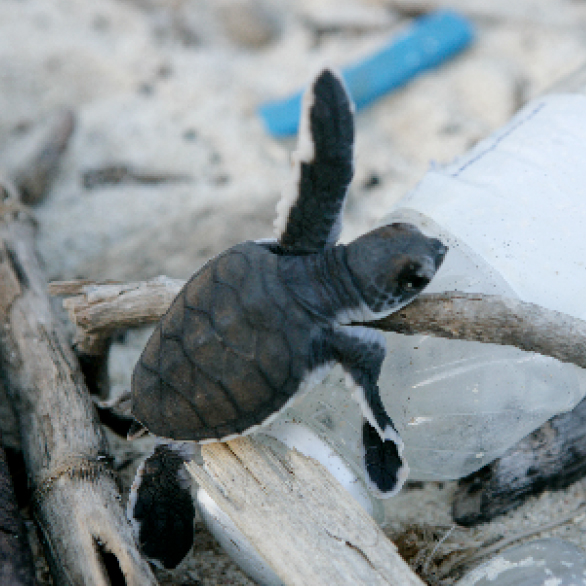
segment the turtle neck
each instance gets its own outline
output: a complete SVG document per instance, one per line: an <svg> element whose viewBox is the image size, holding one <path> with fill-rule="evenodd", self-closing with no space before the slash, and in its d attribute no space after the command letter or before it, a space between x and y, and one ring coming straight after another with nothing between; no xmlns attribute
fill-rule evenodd
<svg viewBox="0 0 586 586"><path fill-rule="evenodd" d="M278 260L278 271L280 280L287 288L296 302L317 318L330 322L342 311L356 309L362 305L362 300L354 284L349 270L346 263L346 251L344 245L338 245L318 253L296 256L281 256Z"/></svg>

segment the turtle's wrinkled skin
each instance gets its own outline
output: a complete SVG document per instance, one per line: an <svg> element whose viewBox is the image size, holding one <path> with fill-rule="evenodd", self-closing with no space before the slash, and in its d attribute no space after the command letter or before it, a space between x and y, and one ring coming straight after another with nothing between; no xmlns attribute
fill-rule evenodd
<svg viewBox="0 0 586 586"><path fill-rule="evenodd" d="M400 223L382 226L345 245L337 244L346 194L353 174L353 108L340 77L328 69L321 71L305 95L292 183L279 205L280 215L275 224L279 238L273 241L244 242L231 248L210 261L188 281L156 328L136 366L132 383L132 412L137 421L160 438L200 442L223 441L249 433L273 420L295 397L315 384L334 364L341 364L363 416L362 444L365 481L374 494L384 499L397 493L407 477L408 467L402 456L403 444L381 399L377 384L387 347L381 332L359 324L379 319L405 305L424 289L440 266L447 250L439 240L426 237L414 226ZM160 535L147 534L142 527L167 525L166 539L185 534L193 514L187 511L183 531L177 532L177 515L165 501L152 500L137 476L129 512L144 550L164 563L169 553L156 545ZM171 443L148 458L149 470L165 469L164 454L174 449ZM178 477L176 485L176 501L184 498L186 488ZM141 519L156 518L158 524L139 522L135 511L140 511ZM190 544L178 537L177 550L185 551ZM150 486L157 480L148 476Z"/></svg>

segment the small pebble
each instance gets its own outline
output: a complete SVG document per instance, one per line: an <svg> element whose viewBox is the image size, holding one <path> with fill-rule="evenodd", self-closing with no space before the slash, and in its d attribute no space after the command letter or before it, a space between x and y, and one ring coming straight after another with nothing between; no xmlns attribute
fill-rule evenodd
<svg viewBox="0 0 586 586"><path fill-rule="evenodd" d="M218 15L225 32L233 43L247 48L258 49L263 47L275 40L279 33L279 26L276 18L263 3L253 0L239 0L222 3L219 8Z"/></svg>

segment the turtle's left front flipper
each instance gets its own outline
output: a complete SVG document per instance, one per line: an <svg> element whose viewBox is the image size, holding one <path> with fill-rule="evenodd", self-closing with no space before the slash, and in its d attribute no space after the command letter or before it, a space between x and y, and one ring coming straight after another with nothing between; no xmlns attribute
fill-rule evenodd
<svg viewBox="0 0 586 586"><path fill-rule="evenodd" d="M176 567L190 551L193 545L195 509L191 491L191 479L183 464L192 457L182 444L159 444L148 458L140 465L131 489L127 509L127 516L132 526L138 546L145 557L153 564L169 569Z"/></svg>
<svg viewBox="0 0 586 586"><path fill-rule="evenodd" d="M341 219L348 187L353 177L354 108L340 75L329 69L324 69L316 77L305 94L303 101L298 144L298 148L294 155L293 179L277 207L278 215L275 226L280 244L288 251L315 252L335 244L341 230Z"/></svg>
<svg viewBox="0 0 586 586"><path fill-rule="evenodd" d="M342 366L349 377L348 382L354 393L354 397L360 405L363 417L362 442L366 481L371 491L380 498L388 498L398 493L408 476L408 466L402 455L403 443L382 402L377 383L386 351L385 339L379 331L360 326L344 326L336 329L330 339L335 358Z"/></svg>

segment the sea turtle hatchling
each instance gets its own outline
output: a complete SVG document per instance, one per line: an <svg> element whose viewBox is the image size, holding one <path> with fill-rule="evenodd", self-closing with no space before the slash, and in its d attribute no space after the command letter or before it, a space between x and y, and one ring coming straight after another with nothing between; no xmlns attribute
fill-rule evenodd
<svg viewBox="0 0 586 586"><path fill-rule="evenodd" d="M377 383L385 353L385 339L379 331L355 324L380 319L408 303L428 284L442 262L447 249L439 240L426 237L414 226L402 223L382 226L345 245L337 244L346 194L353 175L354 109L339 75L326 68L315 77L303 99L298 148L294 160L293 180L278 207L277 240L244 241L210 260L187 282L155 329L134 370L131 395L133 417L157 437L202 443L226 441L249 433L273 421L297 396L319 382L333 365L341 364L363 415L362 438L366 484L380 498L398 493L409 471L402 457L403 444L382 402ZM165 505L157 478L165 476L167 485L172 485L185 456L160 446L139 470L128 508L144 553L168 567L178 562L183 548L171 540L161 538L167 514L176 534L180 514L158 510ZM182 528L187 537L191 521Z"/></svg>

